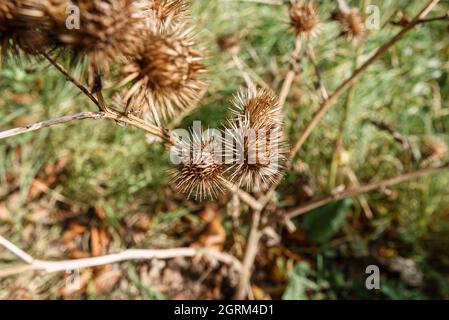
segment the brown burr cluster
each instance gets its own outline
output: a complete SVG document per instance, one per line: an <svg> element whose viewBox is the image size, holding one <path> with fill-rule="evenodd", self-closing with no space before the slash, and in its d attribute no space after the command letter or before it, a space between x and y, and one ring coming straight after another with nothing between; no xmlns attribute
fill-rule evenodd
<svg viewBox="0 0 449 320"><path fill-rule="evenodd" d="M227 183L232 182L236 186L257 192L265 190L276 181L280 174L285 160L285 147L283 140L281 112L277 97L270 91L265 89L246 89L240 91L232 101L233 108L232 115L224 129L219 135L208 135L208 131L193 134L193 141L181 141L174 146L174 150L181 163L174 173L174 181L181 191L202 200L206 196L213 197L224 188Z"/></svg>
<svg viewBox="0 0 449 320"><path fill-rule="evenodd" d="M196 104L204 93L208 85L201 76L206 73L206 68L203 62L205 58L203 52L195 47L196 41L190 29L164 34L149 34L147 43L140 48L122 69L123 76L133 84L125 95L124 100L126 107L126 112L142 117L146 114L150 114L155 108L165 122L178 112ZM156 119L152 120L157 123Z"/></svg>
<svg viewBox="0 0 449 320"><path fill-rule="evenodd" d="M9 51L17 55L21 51L32 54L41 46L46 45L46 39L40 29L44 27L44 13L41 6L34 0L2 0L0 4L0 44L2 57L5 58Z"/></svg>
<svg viewBox="0 0 449 320"><path fill-rule="evenodd" d="M157 126L163 126L176 115L198 104L207 88L205 59L206 55L193 30L188 24L189 10L187 1L182 0L2 0L0 4L0 43L4 57L22 53L33 55L69 54L75 63L86 60L88 80L96 92L102 89L103 79L117 85L120 90L117 94L119 106L115 111L121 112L124 117L137 118ZM277 97L270 90L250 88L242 91L233 98L232 117L224 131L231 139L195 133L191 142L174 139L173 147L180 160L174 175L174 180L180 191L199 199L213 197L231 182L252 191L260 191L265 189L277 179L285 154L282 141L282 122L280 108ZM302 34L312 34L317 22L316 13L312 5L291 7L292 25ZM223 51L234 54L238 53L241 41L237 35L230 33L218 38L218 44Z"/></svg>
<svg viewBox="0 0 449 320"><path fill-rule="evenodd" d="M71 17L67 14L71 9L67 1L55 0L50 0L45 8L51 27L49 33L50 40L55 46L71 50L78 57L87 57L91 71L106 73L109 69L111 62L118 62L121 57L131 54L142 41L140 31L142 21L136 6L132 0L76 0L72 1L79 12L79 21L70 21ZM77 12L73 11L73 19L77 19Z"/></svg>
<svg viewBox="0 0 449 320"><path fill-rule="evenodd" d="M180 161L178 169L172 172L174 182L179 190L189 196L193 195L197 199L201 200L207 197L214 198L218 193L223 191L224 185L224 177L225 167L222 160L221 141L217 141L214 136L201 133L194 134L192 139L188 142L184 141L179 143L174 147Z"/></svg>
<svg viewBox="0 0 449 320"><path fill-rule="evenodd" d="M285 156L285 149L282 140L282 118L281 109L277 98L271 91L264 89L260 89L256 91L242 91L234 97L232 102L233 106L233 117L229 122L227 130L234 138L232 141L233 145L226 149L231 152L231 157L233 161L230 169L231 173L230 179L238 185L252 191L262 191L267 188L276 181L280 173Z"/></svg>
<svg viewBox="0 0 449 320"><path fill-rule="evenodd" d="M333 18L339 22L341 27L342 33L347 36L348 40L359 40L363 38L366 33L365 18L360 12L358 8L351 7L344 11L339 10L333 14Z"/></svg>
<svg viewBox="0 0 449 320"><path fill-rule="evenodd" d="M306 37L311 37L315 36L318 30L319 21L319 17L313 2L309 2L304 4L298 3L294 3L290 5L289 10L290 24L292 28L298 36Z"/></svg>

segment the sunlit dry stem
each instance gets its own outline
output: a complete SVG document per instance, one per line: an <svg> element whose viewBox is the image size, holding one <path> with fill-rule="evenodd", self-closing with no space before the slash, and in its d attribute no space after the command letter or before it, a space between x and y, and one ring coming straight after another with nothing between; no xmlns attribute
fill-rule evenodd
<svg viewBox="0 0 449 320"><path fill-rule="evenodd" d="M85 86L78 80L74 77L60 64L56 61L48 54L44 52L40 53L59 71L65 76L67 80L71 82L75 85L93 102L97 105L100 110L102 109L100 104L99 102L86 86Z"/></svg>
<svg viewBox="0 0 449 320"><path fill-rule="evenodd" d="M389 41L381 47L361 66L345 81L330 95L329 99L325 100L320 107L304 130L295 144L291 152L292 158L298 153L304 143L326 113L337 101L340 96L355 83L355 82L366 70L373 63L407 34L411 30L432 10L439 1L440 0L430 0L417 16L410 22L395 36Z"/></svg>
<svg viewBox="0 0 449 320"><path fill-rule="evenodd" d="M104 112L81 112L72 115L68 115L46 121L38 122L21 127L7 130L0 132L0 140L3 139L33 131L52 126L66 123L71 121L87 119L99 119L107 117Z"/></svg>
<svg viewBox="0 0 449 320"><path fill-rule="evenodd" d="M339 6L339 10L343 12L344 14L348 14L350 12L350 8L346 2L345 0L337 0L338 6Z"/></svg>
<svg viewBox="0 0 449 320"><path fill-rule="evenodd" d="M71 82L80 89L80 91L86 95L104 114L101 116L97 116L97 118L107 118L123 122L152 134L160 138L169 143L172 143L169 134L164 132L164 130L158 127L143 121L139 118L131 116L126 116L108 107L101 92L97 93L98 100L89 89L73 76L59 63L46 53L42 52L41 54L61 73L65 76L67 80ZM51 124L44 126L42 126L30 131L34 131L43 127L51 126L53 121L57 121L59 119L53 119L55 120L43 121ZM68 118L62 117L65 122L73 120L80 120L75 117L74 119L70 119L71 116L65 116ZM54 124L64 123L62 121ZM19 134L27 131L16 133ZM88 118L86 117L82 119Z"/></svg>
<svg viewBox="0 0 449 320"><path fill-rule="evenodd" d="M171 138L170 132L153 125L145 122L139 118L131 115L123 115L116 111L111 109L105 104L104 99L101 104L90 92L87 88L76 79L63 67L46 54L44 55L51 63L58 70L71 82L73 83L97 105L101 109L106 110L99 112L83 112L54 119L31 124L24 127L7 130L0 133L0 139L2 139L20 134L38 130L42 128L49 127L54 125L61 124L76 120L89 119L100 119L104 118L119 121L143 130L160 138L171 145L175 143ZM227 188L232 191L237 193L242 200L255 210L261 210L261 206L257 200L249 194L242 190L241 190L229 181L225 180ZM102 99L102 95L98 96Z"/></svg>
<svg viewBox="0 0 449 320"><path fill-rule="evenodd" d="M246 70L241 60L238 56L237 54L232 54L232 59L235 66L237 67L241 74L247 86L249 91L255 92L256 88L256 87L250 76Z"/></svg>
<svg viewBox="0 0 449 320"><path fill-rule="evenodd" d="M101 111L99 112L82 112L64 116L44 121L38 122L21 127L11 129L0 132L0 140L3 139L34 131L44 128L79 120L90 119L110 119L122 122L143 130L164 139L168 143L173 143L168 133L164 133L164 131L153 125L146 123L139 119L122 115L115 111L111 110L106 112Z"/></svg>
<svg viewBox="0 0 449 320"><path fill-rule="evenodd" d="M302 40L300 36L297 36L295 42L295 47L290 57L290 68L284 80L279 96L279 101L281 108L284 106L290 91L294 78L298 71L297 68L297 62L299 58L301 50L302 44Z"/></svg>
<svg viewBox="0 0 449 320"><path fill-rule="evenodd" d="M321 96L323 100L327 100L328 98L328 93L326 88L323 82L320 69L319 68L317 63L316 58L315 52L313 46L309 43L307 43L306 48L306 54L307 56L314 68L315 73L317 80L317 86L320 92Z"/></svg>
<svg viewBox="0 0 449 320"><path fill-rule="evenodd" d="M258 201L248 193L241 189L236 185L224 178L223 177L223 182L225 187L230 191L237 194L241 200L247 204L254 210L259 211L263 209L260 202Z"/></svg>
<svg viewBox="0 0 449 320"><path fill-rule="evenodd" d="M352 86L357 78L363 74L366 69L399 40L430 12L439 1L440 0L431 0L409 25L405 27L394 37L388 42L376 51L376 52L372 57L353 73L353 75L337 88L335 92L327 99L325 99L320 108L306 128L302 133L294 146L291 150L287 158L292 160L326 112L337 100L344 92ZM277 183L273 184L272 186L258 201L263 208L269 203L282 179L282 177L280 177ZM291 169L291 161L288 161L287 165L287 169ZM314 55L310 55L311 51L306 50L310 59ZM326 96L327 92L325 89L323 84L322 86L324 90Z"/></svg>
<svg viewBox="0 0 449 320"><path fill-rule="evenodd" d="M251 268L253 267L254 263L257 253L260 239L262 234L261 230L259 230L259 226L261 218L261 211L257 210L254 210L251 217L251 221L247 244L246 245L243 261L238 284L236 291L234 295L234 299L240 300L245 299L247 295L249 290L251 290L250 280L251 274Z"/></svg>
<svg viewBox="0 0 449 320"><path fill-rule="evenodd" d="M229 254L216 251L205 248L192 248L188 247L182 248L158 249L129 249L121 252L95 257L70 260L53 261L39 260L34 258L0 235L0 246L4 247L9 251L27 263L26 265L22 265L0 269L0 278L28 271L42 271L48 273L75 270L131 260L171 259L181 257L206 257L211 260L216 261L232 266L235 270L240 271L242 267L241 263L233 256Z"/></svg>
<svg viewBox="0 0 449 320"><path fill-rule="evenodd" d="M347 197L351 197L372 191L392 186L404 182L419 178L420 177L449 169L449 163L442 166L434 168L426 168L388 179L371 183L358 187L349 189L324 198L312 201L288 212L287 212L286 216L290 219L308 212L314 209L335 201L337 201Z"/></svg>
<svg viewBox="0 0 449 320"><path fill-rule="evenodd" d="M162 139L170 145L174 145L175 143L172 139L169 131L158 127L143 121L143 120L130 114L126 116L106 106L104 99L101 104L84 85L75 78L62 66L47 55L45 56L57 70L59 70L69 81L73 83L97 105L101 109L105 109L100 118L107 118L122 122L143 130ZM228 183L225 183L228 189L238 194L242 201L246 203L254 210L260 210L260 205L256 199L249 194L235 186L230 181L224 180ZM43 125L33 130L37 130L44 127ZM24 132L15 133L15 135L29 131L21 130ZM7 131L14 132L15 128ZM74 118L67 121L75 120Z"/></svg>

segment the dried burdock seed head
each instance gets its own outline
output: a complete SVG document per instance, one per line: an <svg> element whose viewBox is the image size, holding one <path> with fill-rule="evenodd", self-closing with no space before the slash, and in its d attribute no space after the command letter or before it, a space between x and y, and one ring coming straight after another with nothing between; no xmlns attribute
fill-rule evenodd
<svg viewBox="0 0 449 320"><path fill-rule="evenodd" d="M421 144L421 151L422 159L427 163L428 163L440 160L444 158L444 156L449 152L448 147L445 142L441 139L437 138L424 138Z"/></svg>
<svg viewBox="0 0 449 320"><path fill-rule="evenodd" d="M238 118L243 117L248 120L251 127L260 127L271 128L275 126L280 126L282 123L282 117L281 108L277 96L272 91L262 88L252 91L254 90L240 90L234 97L231 102L233 115Z"/></svg>
<svg viewBox="0 0 449 320"><path fill-rule="evenodd" d="M194 196L196 200L201 200L207 197L214 198L218 193L223 191L224 181L223 175L224 171L222 155L222 142L216 137L206 133L198 134L194 133L191 141L182 141L173 147L180 163L176 171L173 172L173 181L181 192L188 194L189 197Z"/></svg>
<svg viewBox="0 0 449 320"><path fill-rule="evenodd" d="M275 182L281 171L285 158L285 150L281 125L282 121L280 109L278 101L275 95L269 91L264 89L260 89L255 92L249 91L241 91L235 97L233 101L234 109L233 108L234 118L229 123L226 132L227 136L225 144L226 148L226 163L230 164L231 180L238 185L242 185L249 190L260 191L265 189ZM232 140L227 138L232 136Z"/></svg>
<svg viewBox="0 0 449 320"><path fill-rule="evenodd" d="M359 40L363 38L366 32L365 21L365 17L361 15L357 8L351 7L343 11L339 10L333 14L333 18L339 22L341 26L342 32L347 36L349 40Z"/></svg>
<svg viewBox="0 0 449 320"><path fill-rule="evenodd" d="M290 5L289 10L290 24L293 29L298 36L307 37L311 37L315 36L318 30L319 21L319 17L317 12L314 6L313 2L309 2L305 4L294 3Z"/></svg>
<svg viewBox="0 0 449 320"><path fill-rule="evenodd" d="M217 39L217 43L220 49L224 52L226 52L232 55L236 55L239 53L240 49L240 37L235 33L228 33L220 35Z"/></svg>
<svg viewBox="0 0 449 320"><path fill-rule="evenodd" d="M276 181L283 167L285 160L285 149L282 136L282 129L278 126L270 128L260 127L252 127L248 118L244 117L240 117L230 121L226 132L227 138L225 143L226 147L226 163L231 165L229 169L231 181L251 191L261 191L265 190ZM232 137L231 141L228 137Z"/></svg>
<svg viewBox="0 0 449 320"><path fill-rule="evenodd" d="M130 89L124 94L125 111L144 118L146 114L159 114L164 121L169 119L177 113L198 103L207 88L207 84L202 76L207 71L203 62L205 58L203 51L197 49L196 42L189 29L183 29L167 34L150 34L143 48L121 69L125 79L122 83L132 82Z"/></svg>
<svg viewBox="0 0 449 320"><path fill-rule="evenodd" d="M140 9L144 16L148 27L149 25L153 32L163 32L177 26L177 24L182 23L189 14L189 4L187 0L137 0L136 4Z"/></svg>
<svg viewBox="0 0 449 320"><path fill-rule="evenodd" d="M70 1L58 0L47 0L47 12L51 25L51 35L56 45L70 49L76 56L88 58L90 71L101 72L109 70L110 61L117 61L122 57L131 53L138 48L142 41L142 16L133 0L72 0L72 3L79 9L79 25L76 20L71 21L70 29L67 25Z"/></svg>
<svg viewBox="0 0 449 320"><path fill-rule="evenodd" d="M20 50L26 53L35 54L37 50L44 46L47 42L45 35L40 29L44 27L44 14L39 3L33 0L3 0L0 4L0 44L2 57L6 56L8 50L12 50L14 54L18 54Z"/></svg>

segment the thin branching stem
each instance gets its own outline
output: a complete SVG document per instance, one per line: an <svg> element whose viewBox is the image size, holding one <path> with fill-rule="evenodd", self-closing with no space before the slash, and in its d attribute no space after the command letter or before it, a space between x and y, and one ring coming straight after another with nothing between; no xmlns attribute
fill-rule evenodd
<svg viewBox="0 0 449 320"><path fill-rule="evenodd" d="M317 87L323 100L327 100L328 98L328 93L325 85L322 79L321 72L318 65L316 58L315 52L313 46L309 43L307 43L306 48L306 55L310 61L314 68L314 70L317 80Z"/></svg>
<svg viewBox="0 0 449 320"><path fill-rule="evenodd" d="M148 123L141 119L132 115L125 115L107 106L105 101L101 92L97 93L98 99L79 81L69 73L66 69L47 54L43 54L51 63L51 64L65 76L67 80L73 83L100 108L101 112L82 112L32 124L23 127L11 129L0 132L0 140L6 138L52 126L65 123L76 120L89 119L110 119L127 124L134 127L145 131L160 138L169 145L174 145L176 142L173 138L170 131ZM242 201L246 203L254 210L261 210L260 205L256 199L230 182L226 180L228 189L238 194Z"/></svg>
<svg viewBox="0 0 449 320"><path fill-rule="evenodd" d="M100 110L102 109L100 104L99 102L86 86L73 76L59 63L51 57L48 53L42 52L41 53L50 63L53 67L54 67L65 76L68 81L73 83L76 86L93 102L97 105Z"/></svg>
<svg viewBox="0 0 449 320"><path fill-rule="evenodd" d="M292 159L300 150L307 139L330 108L337 102L339 97L348 89L353 86L355 82L367 69L371 65L400 40L411 30L418 24L421 19L425 18L440 0L430 0L415 18L410 22L396 35L392 39L382 46L361 66L346 80L330 95L328 99L324 101L320 107L306 127L302 132L291 151Z"/></svg>
<svg viewBox="0 0 449 320"><path fill-rule="evenodd" d="M259 228L261 217L261 211L257 210L254 210L251 217L250 229L246 246L241 270L238 285L234 297L235 299L240 300L246 298L249 290L251 290L250 282L251 272L257 254L259 243L260 238L262 233Z"/></svg>
<svg viewBox="0 0 449 320"><path fill-rule="evenodd" d="M285 104L293 83L294 78L299 71L298 59L299 61L302 45L302 38L298 35L295 40L295 45L294 49L291 54L289 62L290 64L290 68L284 80L279 96L279 103L282 109Z"/></svg>
<svg viewBox="0 0 449 320"><path fill-rule="evenodd" d="M288 212L286 216L290 219L306 213L314 209L335 201L337 201L347 197L351 197L372 191L388 187L408 181L416 179L420 177L449 169L449 163L448 163L439 167L431 168L423 168L403 175L380 181L373 182L359 187L351 188L341 192L328 196L324 198L312 201L292 210Z"/></svg>
<svg viewBox="0 0 449 320"><path fill-rule="evenodd" d="M100 119L106 116L104 112L81 112L76 114L68 115L49 120L38 122L21 127L16 128L3 131L0 132L0 140L14 136L34 131L44 128L69 122L77 120L92 119Z"/></svg>
<svg viewBox="0 0 449 320"><path fill-rule="evenodd" d="M377 50L375 54L360 67L354 71L354 73L335 90L328 99L325 99L317 112L313 117L311 121L302 133L292 149L290 151L287 157L288 161L287 165L287 169L291 169L291 162L306 140L322 118L329 108L333 106L341 95L354 84L357 79L366 71L368 67L384 54L387 50L399 41L405 34L416 26L417 22L424 18L434 7L440 0L430 0L415 18L415 19L406 26L395 36L389 41ZM259 202L263 208L269 203L283 178L281 176L264 195L259 198Z"/></svg>
<svg viewBox="0 0 449 320"><path fill-rule="evenodd" d="M241 74L245 82L247 87L250 92L254 92L256 91L256 87L248 72L246 71L242 61L241 60L237 54L232 54L231 56L234 64L237 68Z"/></svg>
<svg viewBox="0 0 449 320"><path fill-rule="evenodd" d="M9 276L27 271L42 271L48 273L76 270L104 265L114 263L133 260L170 259L180 257L206 257L214 261L217 261L232 266L238 271L242 269L242 266L238 259L229 254L216 251L205 248L192 248L188 247L182 248L156 249L129 249L121 252L95 257L79 259L56 261L39 260L34 258L19 248L13 243L1 236L0 237L0 245L27 263L28 264L2 269L0 271L0 277Z"/></svg>
<svg viewBox="0 0 449 320"><path fill-rule="evenodd" d="M344 104L344 108L343 117L340 123L335 141L332 155L331 162L328 185L331 191L335 186L338 170L338 159L343 149L343 145L344 135L347 123L349 118L351 105L354 95L355 89L355 85L348 90ZM354 62L354 70L356 70L358 66L360 53L362 48L361 44L357 44L355 51Z"/></svg>

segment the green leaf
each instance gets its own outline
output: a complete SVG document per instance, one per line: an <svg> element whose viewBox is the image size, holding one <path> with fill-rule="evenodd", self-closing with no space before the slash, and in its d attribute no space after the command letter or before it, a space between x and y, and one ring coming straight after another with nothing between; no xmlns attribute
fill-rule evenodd
<svg viewBox="0 0 449 320"><path fill-rule="evenodd" d="M309 266L304 263L297 263L294 268L290 272L290 281L282 297L283 300L308 300L307 291L307 285L308 283L307 274L309 270Z"/></svg>
<svg viewBox="0 0 449 320"><path fill-rule="evenodd" d="M345 198L345 199L331 203L313 210L303 217L303 227L308 233L309 238L312 242L320 244L330 240L334 234L340 230L348 212L352 205L352 198Z"/></svg>
<svg viewBox="0 0 449 320"><path fill-rule="evenodd" d="M318 286L315 283L308 279L308 275L310 272L310 268L308 264L300 262L296 264L290 272L290 281L282 297L283 300L308 300L307 289L317 290Z"/></svg>

